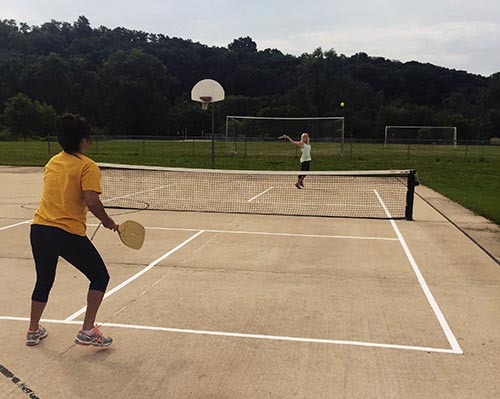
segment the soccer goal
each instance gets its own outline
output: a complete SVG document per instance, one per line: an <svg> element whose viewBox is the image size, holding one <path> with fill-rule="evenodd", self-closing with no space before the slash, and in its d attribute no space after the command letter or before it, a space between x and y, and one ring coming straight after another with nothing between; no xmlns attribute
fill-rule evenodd
<svg viewBox="0 0 500 399"><path fill-rule="evenodd" d="M384 148L389 144L440 144L457 146L457 128L449 126L385 126L385 133Z"/></svg>
<svg viewBox="0 0 500 399"><path fill-rule="evenodd" d="M310 134L312 140L317 141L339 142L343 153L344 135L344 117L269 117L247 116L226 116L226 129L225 133L226 141L262 141L275 140L284 134L286 134L299 141L301 133L306 132Z"/></svg>

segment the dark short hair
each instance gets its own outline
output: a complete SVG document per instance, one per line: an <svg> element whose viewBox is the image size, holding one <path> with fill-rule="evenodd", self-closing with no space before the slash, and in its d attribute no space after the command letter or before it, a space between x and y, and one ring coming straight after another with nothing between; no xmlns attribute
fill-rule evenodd
<svg viewBox="0 0 500 399"><path fill-rule="evenodd" d="M58 141L64 151L69 153L78 152L82 138L86 138L90 140L91 127L85 118L78 114L66 113L58 118L57 123Z"/></svg>

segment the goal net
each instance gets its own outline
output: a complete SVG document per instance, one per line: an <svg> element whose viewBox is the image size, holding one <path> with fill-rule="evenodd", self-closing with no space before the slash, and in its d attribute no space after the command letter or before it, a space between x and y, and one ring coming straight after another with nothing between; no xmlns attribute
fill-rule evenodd
<svg viewBox="0 0 500 399"><path fill-rule="evenodd" d="M300 140L301 133L308 132L313 141L324 141L339 142L343 146L344 138L344 117L298 117L294 118L284 117L231 116L226 116L226 129L225 133L227 141L260 141L275 140L284 134L287 134L295 140Z"/></svg>
<svg viewBox="0 0 500 399"><path fill-rule="evenodd" d="M448 126L385 126L385 135L384 146L391 144L435 144L452 145L456 147L457 143L457 128Z"/></svg>

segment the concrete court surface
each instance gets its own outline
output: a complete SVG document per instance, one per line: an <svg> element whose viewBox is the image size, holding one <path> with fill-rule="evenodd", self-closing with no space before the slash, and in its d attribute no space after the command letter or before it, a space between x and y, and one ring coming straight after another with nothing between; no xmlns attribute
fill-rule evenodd
<svg viewBox="0 0 500 399"><path fill-rule="evenodd" d="M93 397L152 398L500 398L500 311L500 267L458 230L417 196L413 221L362 220L354 219L110 210L117 222L135 218L147 227L146 243L139 252L123 247L114 233L100 228L93 240L108 265L112 280L97 319L105 334L112 336L115 343L107 349L81 347L72 343L84 311L87 280L63 260L59 263L56 281L43 317L49 336L34 348L24 346L31 292L35 277L29 242L29 223L38 202L42 186L42 169L0 167L0 341L0 398L82 398ZM97 221L89 215L89 236L95 231ZM418 187L419 193L428 194L426 187Z"/></svg>

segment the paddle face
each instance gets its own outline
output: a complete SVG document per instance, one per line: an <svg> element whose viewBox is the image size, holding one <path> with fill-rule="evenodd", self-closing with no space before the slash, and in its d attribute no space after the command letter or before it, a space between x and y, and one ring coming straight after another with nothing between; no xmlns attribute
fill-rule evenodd
<svg viewBox="0 0 500 399"><path fill-rule="evenodd" d="M130 220L120 223L118 231L121 241L127 246L134 249L140 249L143 244L145 236L145 229L140 223Z"/></svg>

